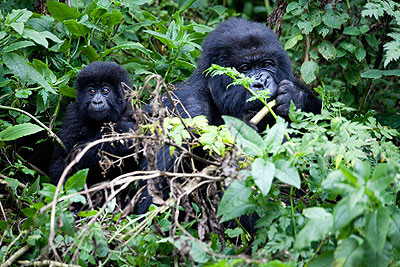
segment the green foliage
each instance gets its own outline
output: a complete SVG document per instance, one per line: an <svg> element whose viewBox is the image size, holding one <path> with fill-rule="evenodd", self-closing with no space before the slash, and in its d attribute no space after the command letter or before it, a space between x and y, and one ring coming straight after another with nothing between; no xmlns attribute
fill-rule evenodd
<svg viewBox="0 0 400 267"><path fill-rule="evenodd" d="M202 146L209 158L222 164L218 170L207 169L206 173L219 181L207 182L207 190L213 187L225 190L218 207L211 201L202 206L190 202L196 218L188 222L179 221L179 228L169 206L151 207L148 214L140 216L132 214L122 218L113 198L102 212L98 206L78 212L69 210L86 205L87 200L82 194L88 170L82 170L72 175L62 187L55 210L55 231L54 246L64 262L71 264L113 266L170 266L174 265L235 266L250 265L273 266L396 266L400 261L400 229L399 192L400 167L398 98L400 43L399 3L392 0L311 1L297 0L290 2L286 8L280 37L292 60L295 72L305 82L313 85L323 101L322 115L311 115L297 111L291 106L290 127L280 118L262 134L236 118L224 117L226 125L218 126L209 125L205 117L188 119L164 118L162 125L168 136L153 125L146 126L173 144L190 149ZM26 246L29 250L13 262L15 266L49 259L57 261L49 245L51 212L56 186L48 183L45 166L49 161L52 144L42 130L46 127L57 133L66 106L76 95L73 85L74 76L84 65L96 60L115 60L129 71L138 93L138 105L149 98L149 93L142 89L148 75L160 74L167 84L181 82L192 73L201 50L200 43L217 23L235 14L263 21L273 8L268 0L264 3L227 1L222 4L201 0L155 2L151 0L85 1L77 0L68 5L57 1L47 1L48 15L42 15L26 8L33 7L34 1L9 1L0 5L0 103L5 111L0 114L0 192L1 197L0 244L0 263L4 263ZM232 69L213 65L206 73L210 75L227 75L232 78L232 85L241 85L248 89L253 80ZM211 218L212 213L229 228L205 236L201 227ZM238 218L257 212L256 233L251 244L247 231ZM253 92L250 101L259 99L266 104L269 92ZM195 189L189 196L189 201L202 196ZM146 86L151 90L158 85L153 79ZM218 233L230 238L223 243ZM236 246L233 240L240 240L242 245ZM144 224L145 218L154 223Z"/></svg>

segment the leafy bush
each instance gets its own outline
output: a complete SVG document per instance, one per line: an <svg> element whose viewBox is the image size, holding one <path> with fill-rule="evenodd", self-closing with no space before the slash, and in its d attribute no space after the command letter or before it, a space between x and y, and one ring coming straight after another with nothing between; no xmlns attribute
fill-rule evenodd
<svg viewBox="0 0 400 267"><path fill-rule="evenodd" d="M157 140L142 135L146 148L165 141L172 146L171 153L186 154L194 149L205 149L206 161L215 164L196 173L177 174L165 173L176 191L169 199L142 215L121 211L115 198L123 188L142 180L160 176L154 172L136 172L89 190L112 189L106 204L76 212L77 208L91 206L84 187L87 170L82 170L69 179L56 196L56 186L48 183L47 170L54 140L66 106L74 98L73 79L82 66L95 60L114 60L129 70L137 90L133 103L140 108L159 88L160 76L167 84L182 82L193 72L202 40L213 28L215 24L239 12L250 18L265 18L262 14L273 11L268 0L264 3L228 1L223 3L202 1L159 1L156 6L152 0L126 1L98 1L72 1L71 6L55 1L47 1L48 15L41 15L29 9L34 1L10 1L8 6L1 5L0 46L0 116L0 233L0 262L5 266L26 264L49 265L45 260L82 265L130 266L177 265L234 266L247 265L278 266L338 266L399 265L400 246L398 184L400 178L399 121L399 54L400 5L393 0L355 1L291 1L284 11L281 40L291 56L295 70L304 81L315 87L323 100L324 107L320 116L303 113L290 108L291 125L277 117L277 123L260 135L242 121L229 117L224 118L226 126L209 126L204 117L181 120L177 118L165 118L142 129L152 131ZM258 215L253 240L242 224L241 216L249 217L251 213ZM178 212L184 208L190 220L182 220ZM267 95L254 94L266 102ZM187 151L182 151L182 144L187 144Z"/></svg>

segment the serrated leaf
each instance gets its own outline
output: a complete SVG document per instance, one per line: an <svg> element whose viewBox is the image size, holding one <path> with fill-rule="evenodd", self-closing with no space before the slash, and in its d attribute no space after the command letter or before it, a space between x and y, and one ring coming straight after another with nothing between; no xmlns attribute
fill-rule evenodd
<svg viewBox="0 0 400 267"><path fill-rule="evenodd" d="M83 189L86 182L86 180L89 169L82 169L77 172L72 176L68 178L67 182L66 182L64 187L66 192L70 193L71 192L77 192Z"/></svg>
<svg viewBox="0 0 400 267"><path fill-rule="evenodd" d="M316 78L316 73L317 75L319 71L319 67L315 62L311 61L307 61L303 63L301 67L301 75L305 83L308 83L306 84L313 82Z"/></svg>
<svg viewBox="0 0 400 267"><path fill-rule="evenodd" d="M60 85L59 92L62 94L68 97L75 98L76 98L76 90L73 88L66 85L62 85L61 87Z"/></svg>
<svg viewBox="0 0 400 267"><path fill-rule="evenodd" d="M29 135L34 134L43 130L45 130L43 128L37 125L30 123L24 123L18 125L12 126L0 132L0 140L3 141L8 141L15 140L22 137Z"/></svg>
<svg viewBox="0 0 400 267"><path fill-rule="evenodd" d="M305 34L309 34L313 29L312 23L309 21L299 21L297 24L297 25L304 35Z"/></svg>
<svg viewBox="0 0 400 267"><path fill-rule="evenodd" d="M234 117L226 116L222 116L223 119L229 130L230 130L238 145L242 147L246 155L253 156L263 155L265 147L264 141L258 133L244 122Z"/></svg>
<svg viewBox="0 0 400 267"><path fill-rule="evenodd" d="M275 161L275 177L281 181L282 182L286 183L295 187L299 189L301 184L301 182L300 177L296 168L292 166L291 166L289 162L283 159L282 159Z"/></svg>
<svg viewBox="0 0 400 267"><path fill-rule="evenodd" d="M268 161L261 158L256 158L253 163L252 165L251 172L250 172L252 177L253 177L255 183L260 190L265 197L268 193L270 189L275 172L275 167L273 163Z"/></svg>
<svg viewBox="0 0 400 267"><path fill-rule="evenodd" d="M55 1L47 1L47 8L52 17L58 21L63 22L64 20L75 19L79 18L81 14L80 13L76 11L76 9L69 7L67 4Z"/></svg>
<svg viewBox="0 0 400 267"><path fill-rule="evenodd" d="M286 50L290 49L296 45L298 41L302 40L303 38L304 37L300 34L299 34L297 35L296 35L290 38L285 44L284 49Z"/></svg>
<svg viewBox="0 0 400 267"><path fill-rule="evenodd" d="M326 40L322 42L318 45L318 50L325 59L328 60L334 59L336 56L336 50L332 43L329 41Z"/></svg>
<svg viewBox="0 0 400 267"><path fill-rule="evenodd" d="M221 223L228 221L232 219L248 213L252 212L256 209L256 205L250 202L250 197L252 193L252 189L246 186L244 181L240 181L234 180L228 187L225 192L218 207L217 216L222 216L220 220Z"/></svg>

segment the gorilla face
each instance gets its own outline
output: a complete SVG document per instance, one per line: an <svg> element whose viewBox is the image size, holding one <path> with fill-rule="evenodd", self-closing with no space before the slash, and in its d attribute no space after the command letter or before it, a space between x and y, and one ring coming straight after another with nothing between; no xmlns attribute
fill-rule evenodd
<svg viewBox="0 0 400 267"><path fill-rule="evenodd" d="M250 77L254 77L255 81L249 87L254 91L269 90L271 100L276 98L278 94L278 85L281 81L286 79L290 80L294 79L289 58L284 50L277 37L273 32L261 24L241 19L232 19L219 25L216 30L209 34L203 44L203 51L199 63L199 70L202 72L214 63L226 67L234 67L239 71ZM260 100L247 102L247 100L251 97L251 93L241 86L233 86L227 87L232 81L229 77L223 76L215 76L209 79L209 87L213 98L220 113L241 118L245 118L253 115L261 109L263 105Z"/></svg>
<svg viewBox="0 0 400 267"><path fill-rule="evenodd" d="M126 85L131 87L131 82L125 70L121 67L115 64L108 62L94 62L89 65L78 74L75 85L78 94L78 98L77 100L80 112L86 120L98 122L115 122L119 119L120 115L126 106L126 102L124 98L124 94L121 83L127 81Z"/></svg>

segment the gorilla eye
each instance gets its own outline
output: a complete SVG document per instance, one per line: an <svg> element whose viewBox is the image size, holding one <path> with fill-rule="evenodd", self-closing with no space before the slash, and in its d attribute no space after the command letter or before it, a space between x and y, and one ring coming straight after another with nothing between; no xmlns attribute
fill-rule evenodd
<svg viewBox="0 0 400 267"><path fill-rule="evenodd" d="M246 64L244 64L240 66L239 71L244 72L249 71L251 69L250 65Z"/></svg>
<svg viewBox="0 0 400 267"><path fill-rule="evenodd" d="M96 92L96 90L95 89L90 87L88 90L88 91L90 95L94 95Z"/></svg>
<svg viewBox="0 0 400 267"><path fill-rule="evenodd" d="M106 95L107 94L110 92L110 89L106 86L105 85L102 89L102 94Z"/></svg>
<svg viewBox="0 0 400 267"><path fill-rule="evenodd" d="M274 62L272 61L268 61L270 60L266 61L265 60L262 64L262 67L267 67L274 66Z"/></svg>

